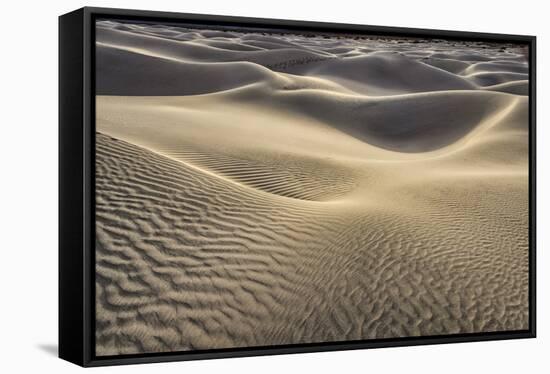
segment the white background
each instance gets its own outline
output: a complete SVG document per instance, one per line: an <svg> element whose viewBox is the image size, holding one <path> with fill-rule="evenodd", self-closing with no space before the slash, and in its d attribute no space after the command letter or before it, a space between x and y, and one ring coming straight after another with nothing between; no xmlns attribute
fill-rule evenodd
<svg viewBox="0 0 550 374"><path fill-rule="evenodd" d="M538 39L538 249L538 339L474 343L294 355L141 365L93 369L94 373L128 372L244 373L343 372L466 373L490 372L505 373L541 372L549 367L550 339L548 291L550 263L543 244L548 241L548 222L549 198L541 191L550 190L550 179L545 172L550 162L548 96L550 61L549 57L550 23L543 1L503 1L457 0L452 2L415 0L311 1L288 0L266 1L257 0L133 1L41 1L31 2L11 0L2 4L0 42L0 93L2 97L0 109L0 234L0 371L5 373L26 372L76 372L78 367L57 358L57 121L57 16L85 5L184 12L396 26L537 35Z"/></svg>

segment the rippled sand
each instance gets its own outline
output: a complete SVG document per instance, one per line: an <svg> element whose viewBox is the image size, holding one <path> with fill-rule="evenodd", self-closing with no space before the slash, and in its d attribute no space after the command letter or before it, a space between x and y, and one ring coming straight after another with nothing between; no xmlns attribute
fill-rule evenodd
<svg viewBox="0 0 550 374"><path fill-rule="evenodd" d="M103 355L286 344L528 329L528 64L523 46L421 40L298 35L138 25L101 21L97 22L96 245L96 354Z"/></svg>

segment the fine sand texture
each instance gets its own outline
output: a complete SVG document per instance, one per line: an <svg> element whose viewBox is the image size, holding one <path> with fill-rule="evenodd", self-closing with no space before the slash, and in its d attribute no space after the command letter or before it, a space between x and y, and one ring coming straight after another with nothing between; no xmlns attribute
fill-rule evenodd
<svg viewBox="0 0 550 374"><path fill-rule="evenodd" d="M518 330L528 329L528 58L525 46L518 45L341 35L312 35L266 31L137 24L99 20L96 26L96 355L110 355L194 350Z"/></svg>

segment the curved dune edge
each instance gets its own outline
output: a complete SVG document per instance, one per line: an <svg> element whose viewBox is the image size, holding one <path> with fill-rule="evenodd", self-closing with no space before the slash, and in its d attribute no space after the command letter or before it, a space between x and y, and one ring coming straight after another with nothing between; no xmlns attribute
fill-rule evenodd
<svg viewBox="0 0 550 374"><path fill-rule="evenodd" d="M495 91L512 94L525 96L529 96L529 80L520 80L516 81L506 82L485 87L483 89L491 91Z"/></svg>
<svg viewBox="0 0 550 374"><path fill-rule="evenodd" d="M277 164L271 163L262 163L259 159L229 157L223 154L214 154L210 152L202 152L189 146L186 150L168 151L161 152L151 149L146 150L163 157L167 157L197 171L233 184L282 197L300 200L321 202L335 200L354 189L354 173L350 170L342 169L343 165L335 165L310 158L291 158L285 162L280 160ZM123 140L110 137L111 141L123 142ZM108 136L99 132L96 135L101 138Z"/></svg>
<svg viewBox="0 0 550 374"><path fill-rule="evenodd" d="M337 164L317 159L294 155L285 159L280 154L277 162L267 162L249 157L229 157L225 155L193 150L165 152L176 159L203 170L207 170L215 175L224 177L231 181L238 182L269 193L282 196L301 200L322 201L333 201L353 190L355 186L355 176L351 169L341 164Z"/></svg>

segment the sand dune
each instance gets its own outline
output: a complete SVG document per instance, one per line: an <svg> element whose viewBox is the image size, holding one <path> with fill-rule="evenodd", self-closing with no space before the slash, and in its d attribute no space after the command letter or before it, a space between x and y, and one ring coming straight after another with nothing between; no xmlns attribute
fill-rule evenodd
<svg viewBox="0 0 550 374"><path fill-rule="evenodd" d="M520 80L518 81L511 81L484 87L482 88L491 91L495 91L513 94L518 95L523 95L527 96L529 93L529 80Z"/></svg>
<svg viewBox="0 0 550 374"><path fill-rule="evenodd" d="M402 95L380 98L371 98L322 90L279 90L268 87L251 85L238 90L224 92L206 97L177 97L166 100L161 97L136 98L126 97L99 97L97 103L99 110L98 118L104 130L122 138L127 138L126 131L143 134L143 138L148 142L159 139L152 148L178 147L179 142L193 134L208 134L216 144L215 133L231 135L232 131L242 131L242 138L234 141L265 142L264 149L277 139L283 142L284 137L299 131L304 141L313 142L324 152L339 144L331 139L316 139L315 135L322 132L342 139L342 144L351 143L346 134L362 141L358 145L363 152L365 145L402 152L422 152L433 151L462 141L466 136L494 118L506 114L507 109L514 105L518 99L514 96L495 92L445 91L412 95ZM140 113L139 118L129 117L125 120L119 119L123 112ZM164 123L153 127L149 126L153 118L162 118ZM280 124L280 116L273 117L273 111L283 113L287 124ZM185 126L177 125L184 113L190 123ZM219 107L220 111L208 112L210 107ZM209 129L204 129L203 122L211 122ZM263 125L256 130L253 126L259 121ZM139 139L131 137L132 142L141 144Z"/></svg>
<svg viewBox="0 0 550 374"><path fill-rule="evenodd" d="M316 67L291 71L297 73L323 77L341 84L350 88L356 92L368 95L387 95L403 93L422 92L445 90L467 90L476 89L475 85L461 77L395 53L378 53L374 52L366 56L350 57L343 60L339 59L333 59L325 63L318 63Z"/></svg>
<svg viewBox="0 0 550 374"><path fill-rule="evenodd" d="M449 72L453 74L458 74L462 72L471 65L467 62L456 60L451 59L439 58L426 57L422 59L423 63L436 67Z"/></svg>
<svg viewBox="0 0 550 374"><path fill-rule="evenodd" d="M495 85L517 81L524 81L528 79L528 75L523 73L503 72L484 72L480 73L475 73L466 77L472 81L479 85L484 87L488 86Z"/></svg>
<svg viewBox="0 0 550 374"><path fill-rule="evenodd" d="M124 31L99 28L96 35L97 42L119 47L151 52L157 55L185 61L217 62L224 61L248 61L264 65L270 65L277 62L298 59L313 59L334 57L333 55L303 47L299 48L290 43L275 46L280 48L253 50L244 50L226 49L210 46L203 43L192 41L182 41ZM247 47L246 42L240 45ZM254 38L254 42L259 41Z"/></svg>
<svg viewBox="0 0 550 374"><path fill-rule="evenodd" d="M304 42L299 44L291 40L258 35L244 34L236 42L236 36L212 39L197 32L194 39L181 40L116 28L108 24L98 26L96 38L99 44L97 60L102 89L97 90L99 94L140 95L185 95L212 92L208 90L190 90L178 79L203 79L206 86L214 86L222 79L218 91L228 87L223 81L233 80L229 87L236 87L236 81L242 79L241 85L250 83L250 79L239 76L240 68L228 68L226 77L220 78L221 68L214 66L222 62L247 62L265 67L274 72L281 72L302 76L319 77L344 86L357 93L374 96L445 90L471 90L510 81L526 79L527 65L524 57L519 53L512 55L506 52L495 55L495 63L488 56L439 52L435 50L419 54L403 53L404 47L402 43L395 47L386 43L381 51L373 49L365 54L365 48L359 48L357 43L347 46L336 43ZM140 84L132 85L128 80L141 78L161 87L166 87L165 92L147 91L146 86L140 89ZM122 92L123 87L135 87L135 92ZM174 83L166 76L173 72ZM106 84L115 88L105 89ZM174 92L175 87L179 87L179 92ZM225 33L216 31L216 35Z"/></svg>
<svg viewBox="0 0 550 374"><path fill-rule="evenodd" d="M287 344L526 329L528 324L528 70L524 46L359 36L311 35L230 29L226 30L97 21L96 174L96 354L102 355Z"/></svg>
<svg viewBox="0 0 550 374"><path fill-rule="evenodd" d="M260 66L246 62L225 63L219 64L185 63L155 56L116 49L106 45L98 45L96 52L98 57L103 62L97 68L98 76L96 84L98 94L106 94L143 95L146 91L152 95L193 95L234 88L264 80L277 80L277 76L269 70ZM227 74L230 70L235 74Z"/></svg>

